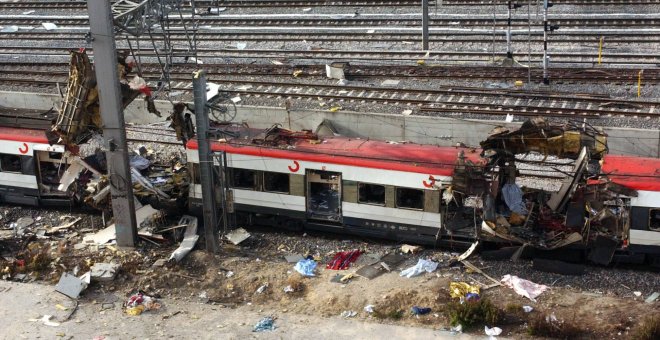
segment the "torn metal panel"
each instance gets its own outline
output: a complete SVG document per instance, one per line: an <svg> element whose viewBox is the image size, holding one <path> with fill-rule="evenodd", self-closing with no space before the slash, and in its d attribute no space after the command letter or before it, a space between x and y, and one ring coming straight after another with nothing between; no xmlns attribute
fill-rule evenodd
<svg viewBox="0 0 660 340"><path fill-rule="evenodd" d="M536 152L546 155L555 155L561 158L577 158L583 148L587 148L589 154L592 159L600 159L607 151L607 135L603 132L590 126L578 126L574 124L560 125L554 125L540 117L525 121L518 130L513 130L503 127L497 127L485 141L481 142L483 150L495 150L507 153L511 155L532 152Z"/></svg>
<svg viewBox="0 0 660 340"><path fill-rule="evenodd" d="M247 239L252 235L243 228L239 228L225 235L225 238L235 245L237 245L241 243Z"/></svg>
<svg viewBox="0 0 660 340"><path fill-rule="evenodd" d="M585 146L576 160L576 163L571 176L564 180L560 189L559 192L553 194L547 204L553 211L562 211L566 204L577 188L579 181L583 179L583 174L587 167L588 161L587 149Z"/></svg>
<svg viewBox="0 0 660 340"><path fill-rule="evenodd" d="M199 238L199 235L197 235L197 224L198 226L197 218L192 216L184 215L178 224L188 223L184 236L184 238L180 245L171 255L169 259L170 260L174 259L177 262L181 261L195 246L196 243Z"/></svg>
<svg viewBox="0 0 660 340"><path fill-rule="evenodd" d="M71 59L66 93L57 117L47 135L51 144L61 143L66 145L72 150L77 150L77 144L85 142L91 137L93 133L101 131L103 126L100 110L99 95L94 70L86 51L83 49L78 51L70 51ZM150 90L142 78L129 82L126 75L131 72L134 63L127 61L127 57L123 52L118 57L118 67L121 80L120 84L122 97L122 109L126 107L143 92L147 97L147 102L152 101ZM160 116L152 102L147 104L148 111Z"/></svg>

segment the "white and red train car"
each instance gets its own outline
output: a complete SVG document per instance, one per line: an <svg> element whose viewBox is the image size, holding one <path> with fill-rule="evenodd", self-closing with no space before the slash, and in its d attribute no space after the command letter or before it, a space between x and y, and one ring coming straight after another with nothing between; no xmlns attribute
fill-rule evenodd
<svg viewBox="0 0 660 340"><path fill-rule="evenodd" d="M600 172L605 175L613 182L637 191L637 196L629 197L630 211L628 249L631 253L640 254L651 254L660 266L660 158L647 158L616 155L606 155L603 160Z"/></svg>
<svg viewBox="0 0 660 340"><path fill-rule="evenodd" d="M468 245L476 238L476 227L471 224L467 229L450 231L443 228L443 206L442 193L450 184L459 148L405 143L399 143L340 137L329 137L319 141L293 138L286 146L269 146L252 143L247 139L238 138L222 143L212 142L212 151L225 153L231 195L236 213L249 223L264 224L289 228L306 228L369 236L373 236L420 243ZM201 185L194 175L188 203L195 209L201 207ZM187 145L187 160L194 165L198 162L197 143L192 139ZM479 150L463 148L466 158L479 161Z"/></svg>
<svg viewBox="0 0 660 340"><path fill-rule="evenodd" d="M251 137L242 136L212 143L212 151L225 153L231 196L236 214L244 216L242 222L289 228L308 228L421 243L465 246L479 237L473 226L460 230L450 230L446 226L447 210L442 196L443 190L450 187L459 152L463 151L467 159L475 163L480 163L479 150L463 148L388 142L341 137L325 137L319 142L302 139L293 139L286 145L273 146L250 142ZM660 159L613 155L605 155L601 173L609 176L612 181L637 191L637 196L626 198L630 211L629 236L622 249L629 254L651 255L657 262L660 252ZM201 209L201 186L197 176L193 176L189 200L190 207L196 210ZM188 141L187 156L195 174L198 158L196 140Z"/></svg>
<svg viewBox="0 0 660 340"><path fill-rule="evenodd" d="M66 169L68 164L64 156L65 147L61 145L50 145L43 130L6 127L0 127L0 202L34 205L58 205L67 204L71 202L65 192L58 191L59 180Z"/></svg>

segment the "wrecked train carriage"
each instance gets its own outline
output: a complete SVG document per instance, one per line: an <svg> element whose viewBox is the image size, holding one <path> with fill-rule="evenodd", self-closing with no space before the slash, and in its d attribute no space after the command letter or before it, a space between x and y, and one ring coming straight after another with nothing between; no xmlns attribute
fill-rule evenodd
<svg viewBox="0 0 660 340"><path fill-rule="evenodd" d="M94 69L85 50L71 51L71 57L67 90L64 96L60 109L51 129L46 133L51 144L66 144L69 150L75 152L78 144L84 143L94 134L102 131L103 124L100 109L99 96ZM118 53L118 70L121 94L122 108L125 108L141 94L145 94L146 106L149 112L153 113L160 117L160 113L156 110L150 89L142 78L135 76L132 80L128 80L128 75L136 64L133 58L123 53Z"/></svg>
<svg viewBox="0 0 660 340"><path fill-rule="evenodd" d="M529 249L534 256L560 257L567 260L578 260L587 259L592 262L605 265L615 260L636 260L639 243L632 248L633 236L640 233L631 228L631 224L635 219L630 215L637 210L638 194L636 186L630 187L630 183L618 184L610 176L608 169L623 159L640 166L628 166L624 171L627 177L643 177L651 172L641 165L655 162L649 159L607 155L606 137L602 132L588 126L566 125L552 125L539 118L525 122L517 131L498 129L482 143L484 157L489 160L485 171L490 187L485 191L481 239L502 243L517 244ZM547 158L574 159L572 170L563 172L564 177L558 190L531 186L520 188L521 169L530 153L541 153L542 159L533 163L542 164L540 171L563 173L555 168L558 164ZM656 182L660 179L656 174L646 178L651 182ZM544 182L543 175L536 174L536 182ZM636 236L634 242L641 242ZM656 233L648 237L660 235Z"/></svg>
<svg viewBox="0 0 660 340"><path fill-rule="evenodd" d="M50 145L43 130L4 127L0 127L0 202L32 205L37 206L60 205L66 205L71 203L70 198L65 191L59 189L61 179L65 171L71 163L69 158L65 155L65 147L61 145Z"/></svg>
<svg viewBox="0 0 660 340"><path fill-rule="evenodd" d="M640 261L646 256L655 266L660 266L660 159L654 158L633 157L620 155L606 155L601 163L601 172L603 176L597 184L608 186L619 186L625 188L620 197L626 201L626 205L629 206L629 236L627 240L626 254ZM622 191L621 189L617 188L613 190Z"/></svg>
<svg viewBox="0 0 660 340"><path fill-rule="evenodd" d="M468 247L477 236L474 220L476 215L473 208L463 206L462 201L453 199L451 179L458 162L468 182L471 172L463 168L466 164L479 163L479 150L472 149L368 140L336 136L320 138L310 132L293 132L277 128L260 131L234 126L224 139L212 142L212 150L226 155L226 164L217 166L227 174L229 205L236 214L239 223L264 225L293 229L314 229L340 233L378 237L427 244L441 244L453 247ZM187 143L187 160L192 166L193 179L189 201L192 211L201 211L201 185L199 179L197 144L194 139Z"/></svg>

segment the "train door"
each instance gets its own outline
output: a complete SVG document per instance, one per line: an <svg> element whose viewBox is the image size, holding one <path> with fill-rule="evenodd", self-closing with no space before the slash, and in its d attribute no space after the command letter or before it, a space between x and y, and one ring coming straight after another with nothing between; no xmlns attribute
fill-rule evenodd
<svg viewBox="0 0 660 340"><path fill-rule="evenodd" d="M306 175L306 214L308 219L335 222L341 222L341 173L316 170L307 170Z"/></svg>

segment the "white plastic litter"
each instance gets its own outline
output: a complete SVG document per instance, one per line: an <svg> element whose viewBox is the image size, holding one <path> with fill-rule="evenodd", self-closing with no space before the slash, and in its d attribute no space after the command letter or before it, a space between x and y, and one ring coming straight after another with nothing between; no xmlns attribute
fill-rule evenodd
<svg viewBox="0 0 660 340"><path fill-rule="evenodd" d="M420 275L425 271L430 273L436 270L439 263L428 260L423 259L419 259L417 264L411 267L404 270L400 273L400 276L405 276L409 278Z"/></svg>
<svg viewBox="0 0 660 340"><path fill-rule="evenodd" d="M488 326L484 326L485 333L489 336L489 339L496 339L494 338L502 333L502 329L498 327L489 328Z"/></svg>
<svg viewBox="0 0 660 340"><path fill-rule="evenodd" d="M289 286L284 287L283 291L286 293L294 292L294 289L290 286L292 285L287 285Z"/></svg>
<svg viewBox="0 0 660 340"><path fill-rule="evenodd" d="M540 285L530 281L514 276L507 274L500 281L506 286L513 289L516 293L529 299L536 302L536 298L548 288L548 287L544 285Z"/></svg>
<svg viewBox="0 0 660 340"><path fill-rule="evenodd" d="M58 322L50 321L50 320L52 317L52 315L44 315L40 321L42 321L44 325L54 327L60 326L60 323Z"/></svg>
<svg viewBox="0 0 660 340"><path fill-rule="evenodd" d="M42 22L42 26L47 30L53 30L58 28L56 24L47 22L43 23Z"/></svg>
<svg viewBox="0 0 660 340"><path fill-rule="evenodd" d="M374 305L367 305L364 307L364 311L371 314L372 313L374 312Z"/></svg>
<svg viewBox="0 0 660 340"><path fill-rule="evenodd" d="M339 315L344 318L349 318L354 317L358 314L357 313L356 311L344 311Z"/></svg>
<svg viewBox="0 0 660 340"><path fill-rule="evenodd" d="M533 311L534 308L530 306L524 305L526 306L521 307L523 308L524 312L529 313L532 311Z"/></svg>
<svg viewBox="0 0 660 340"><path fill-rule="evenodd" d="M11 25L13 26L6 26L1 29L0 32L5 33L10 33L17 32L19 29L19 27L15 25Z"/></svg>
<svg viewBox="0 0 660 340"><path fill-rule="evenodd" d="M462 333L462 326L461 324L457 324L459 325L450 328L450 332L455 334L456 333Z"/></svg>

